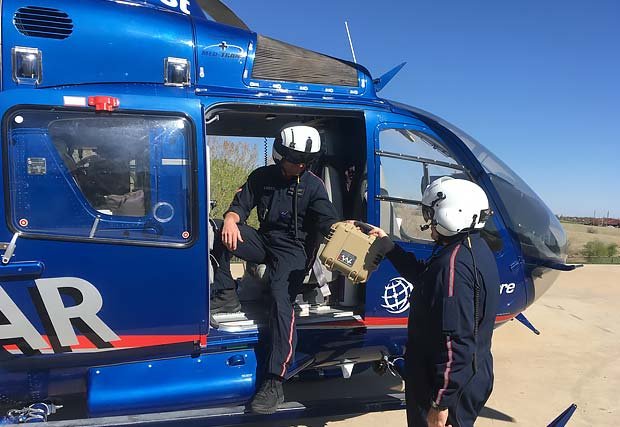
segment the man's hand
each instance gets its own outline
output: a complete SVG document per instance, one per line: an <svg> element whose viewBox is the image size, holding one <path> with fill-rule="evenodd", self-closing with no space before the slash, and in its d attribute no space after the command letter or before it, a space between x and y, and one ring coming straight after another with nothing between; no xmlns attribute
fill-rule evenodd
<svg viewBox="0 0 620 427"><path fill-rule="evenodd" d="M242 237L241 239L241 234L237 224L237 222L239 219L238 215L230 212L225 217L222 229L222 241L224 245L227 249L231 251L236 251L238 242L244 243Z"/></svg>
<svg viewBox="0 0 620 427"><path fill-rule="evenodd" d="M379 238L387 236L387 233L383 230L381 228L375 227L369 224L373 228L369 231L366 233L371 236L375 236ZM356 221L354 220L346 220L345 222L350 224L354 224L355 226ZM359 231L363 231L360 227L356 225L356 229Z"/></svg>
<svg viewBox="0 0 620 427"><path fill-rule="evenodd" d="M448 415L448 409L441 410L430 408L427 415L427 423L428 427L452 427L451 425L447 425Z"/></svg>
<svg viewBox="0 0 620 427"><path fill-rule="evenodd" d="M383 229L376 227L375 227L367 233L371 236L375 236L378 238L382 238L387 236L387 234Z"/></svg>

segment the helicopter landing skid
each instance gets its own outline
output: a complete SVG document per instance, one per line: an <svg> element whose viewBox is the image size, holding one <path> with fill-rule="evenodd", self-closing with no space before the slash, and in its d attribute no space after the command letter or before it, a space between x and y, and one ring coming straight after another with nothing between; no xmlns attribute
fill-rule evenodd
<svg viewBox="0 0 620 427"><path fill-rule="evenodd" d="M243 406L226 407L148 414L96 418L47 422L46 427L93 427L97 426L116 427L158 427L177 426L181 425L185 427L227 426L251 423L271 423L276 420L294 419L298 418L352 415L371 412L405 409L405 393L395 393L371 398L351 398L331 399L301 402L286 402L279 407L276 413L269 415L263 415L252 413Z"/></svg>

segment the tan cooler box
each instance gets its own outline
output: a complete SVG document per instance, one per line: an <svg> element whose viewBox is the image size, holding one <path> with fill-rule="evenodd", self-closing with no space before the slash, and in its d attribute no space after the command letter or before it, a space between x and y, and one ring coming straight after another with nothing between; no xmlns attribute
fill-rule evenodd
<svg viewBox="0 0 620 427"><path fill-rule="evenodd" d="M375 271L384 254L377 250L377 245L373 245L376 239L376 236L370 236L356 228L359 227L368 230L373 229L370 225L363 223L355 222L357 223L338 222L332 226L329 236L325 238L325 246L319 257L320 261L325 265L328 270L332 271L336 270L355 283L365 282L373 271Z"/></svg>

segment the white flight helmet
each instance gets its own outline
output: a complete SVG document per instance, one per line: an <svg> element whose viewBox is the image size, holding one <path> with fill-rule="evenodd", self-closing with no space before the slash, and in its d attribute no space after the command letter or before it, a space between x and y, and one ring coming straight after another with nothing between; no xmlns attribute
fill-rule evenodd
<svg viewBox="0 0 620 427"><path fill-rule="evenodd" d="M282 129L280 134L274 141L272 155L273 159L277 163L284 158L292 163L299 164L303 163L307 164L312 162L320 155L321 143L319 132L314 127L297 124L289 124Z"/></svg>
<svg viewBox="0 0 620 427"><path fill-rule="evenodd" d="M490 213L488 198L480 186L470 181L445 176L434 181L425 189L422 200L422 209L424 220L435 226L438 232L443 236L448 237L476 229L482 229ZM424 229L429 228L427 224Z"/></svg>

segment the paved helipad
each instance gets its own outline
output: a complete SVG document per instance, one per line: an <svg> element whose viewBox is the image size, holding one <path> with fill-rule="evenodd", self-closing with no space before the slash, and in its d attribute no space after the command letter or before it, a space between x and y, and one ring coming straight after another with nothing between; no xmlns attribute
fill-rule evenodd
<svg viewBox="0 0 620 427"><path fill-rule="evenodd" d="M514 320L496 331L494 340L495 372L496 379L494 392L476 426L545 426L573 402L579 406L568 426L612 426L618 423L620 400L620 266L605 266L591 265L569 273L563 273L553 287L525 313L530 321L542 332L539 337ZM333 380L328 384L324 382L307 382L295 385L294 393L319 398L328 394L334 398L384 393L398 391L401 383L392 377L379 377L369 372L349 380ZM347 417L327 417L302 420L292 423L273 422L260 424L260 426L297 426L320 427L326 426L387 427L406 425L404 410Z"/></svg>

